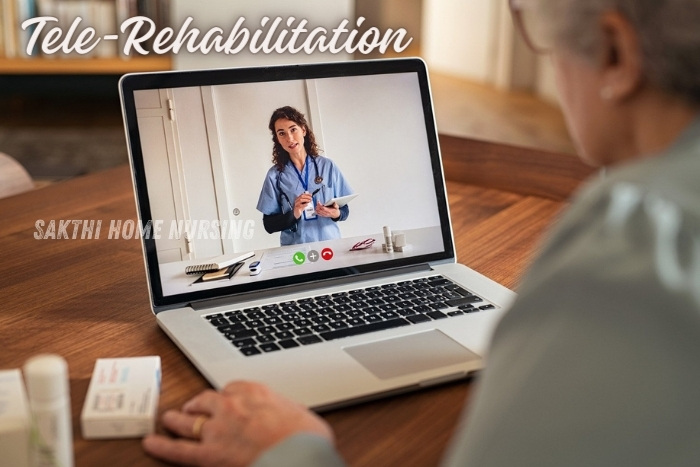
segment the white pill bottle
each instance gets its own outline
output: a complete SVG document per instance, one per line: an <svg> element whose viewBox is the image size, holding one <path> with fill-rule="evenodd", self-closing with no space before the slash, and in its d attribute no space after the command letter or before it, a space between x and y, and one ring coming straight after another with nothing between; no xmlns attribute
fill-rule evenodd
<svg viewBox="0 0 700 467"><path fill-rule="evenodd" d="M74 467L70 399L68 377L68 367L65 359L57 355L43 354L31 358L25 363L23 370L32 417L31 454L30 459L34 467Z"/></svg>

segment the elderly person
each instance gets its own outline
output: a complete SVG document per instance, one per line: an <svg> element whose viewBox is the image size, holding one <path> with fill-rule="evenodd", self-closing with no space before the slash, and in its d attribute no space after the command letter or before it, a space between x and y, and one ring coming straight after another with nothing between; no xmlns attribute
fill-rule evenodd
<svg viewBox="0 0 700 467"><path fill-rule="evenodd" d="M700 32L700 0L523 0L510 2L517 22L535 50L551 53L566 119L583 157L592 164L608 167L607 176L586 186L560 222L521 286L517 301L499 325L478 391L444 461L447 466L586 466L597 465L654 466L700 465L700 407L697 394L700 383L700 178ZM162 422L182 437L191 437L195 426L202 440L170 440L156 435L143 440L146 451L173 461L206 465L333 465L341 462L332 449L332 435L321 419L256 385L235 382L219 394L210 391L197 396L180 411L166 413Z"/></svg>

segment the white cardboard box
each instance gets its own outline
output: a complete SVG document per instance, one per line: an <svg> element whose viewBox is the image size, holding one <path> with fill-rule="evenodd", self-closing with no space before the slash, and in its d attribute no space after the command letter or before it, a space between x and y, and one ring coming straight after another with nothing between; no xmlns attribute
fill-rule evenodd
<svg viewBox="0 0 700 467"><path fill-rule="evenodd" d="M29 407L20 369L0 370L0 466L16 466L20 467L29 466L29 441L31 425Z"/></svg>
<svg viewBox="0 0 700 467"><path fill-rule="evenodd" d="M160 356L105 359L97 359L93 372L81 416L82 435L87 439L139 437L154 432L160 391L161 373Z"/></svg>

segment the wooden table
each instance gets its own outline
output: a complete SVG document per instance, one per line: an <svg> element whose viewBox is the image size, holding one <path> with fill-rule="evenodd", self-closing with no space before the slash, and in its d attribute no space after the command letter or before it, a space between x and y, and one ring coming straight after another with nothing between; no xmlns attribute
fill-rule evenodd
<svg viewBox="0 0 700 467"><path fill-rule="evenodd" d="M161 355L164 375L159 410L177 407L209 385L159 328L149 310L145 276L139 240L107 240L106 230L111 219L135 219L135 206L128 167L118 168L57 184L0 201L0 267L2 307L0 314L0 369L19 368L31 356L44 352L57 353L67 358L70 374L76 465L160 465L143 453L138 440L83 441L79 426L79 418L95 358ZM590 171L573 157L443 136L441 140L459 261L509 287L515 287L543 232L560 210L572 190ZM323 414L336 432L338 449L351 465L435 465L442 454L473 384L462 382ZM53 220L103 220L103 230L99 239L42 240L34 238L36 220Z"/></svg>

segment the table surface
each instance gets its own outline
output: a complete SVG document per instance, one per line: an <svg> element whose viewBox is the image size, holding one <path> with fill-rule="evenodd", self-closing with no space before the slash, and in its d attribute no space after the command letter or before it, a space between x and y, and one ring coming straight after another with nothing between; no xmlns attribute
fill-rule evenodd
<svg viewBox="0 0 700 467"><path fill-rule="evenodd" d="M86 441L82 439L78 420L96 358L161 355L163 371L160 411L181 406L186 400L210 386L159 328L149 310L144 267L139 239L35 239L37 221L102 220L105 226L113 219L135 219L135 208L129 170L124 166L0 200L0 239L3 245L0 264L2 311L0 315L0 369L20 368L26 359L38 353L57 353L65 357L69 363L76 465L90 465L161 465L143 453L139 440ZM336 432L338 450L351 465L436 465L449 439L474 385L465 381L322 414ZM448 181L448 193L459 261L506 286L515 287L545 230L566 202L562 200ZM469 144L451 138L447 161ZM72 223L66 233L73 236Z"/></svg>

